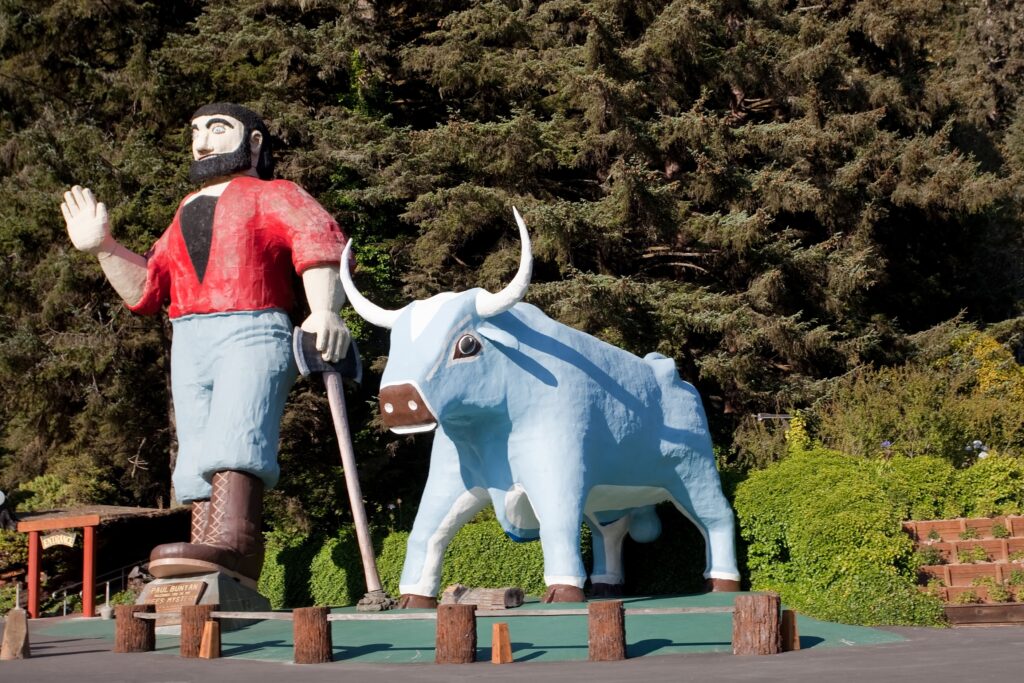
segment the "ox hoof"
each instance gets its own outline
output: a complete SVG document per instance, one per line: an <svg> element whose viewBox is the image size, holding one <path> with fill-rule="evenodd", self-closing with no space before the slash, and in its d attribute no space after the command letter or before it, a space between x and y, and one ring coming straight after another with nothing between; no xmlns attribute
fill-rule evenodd
<svg viewBox="0 0 1024 683"><path fill-rule="evenodd" d="M548 587L547 591L542 601L543 603L564 602L586 602L586 598L582 589L574 586L561 584L555 584Z"/></svg>
<svg viewBox="0 0 1024 683"><path fill-rule="evenodd" d="M436 609L438 600L434 597L423 596L414 594L402 594L398 602L398 609L413 609L417 608L424 609Z"/></svg>
<svg viewBox="0 0 1024 683"><path fill-rule="evenodd" d="M623 584L597 583L592 583L590 593L592 597L602 598L619 597L623 595Z"/></svg>
<svg viewBox="0 0 1024 683"><path fill-rule="evenodd" d="M736 580L722 579L713 578L706 581L706 592L741 592L741 586L740 581Z"/></svg>

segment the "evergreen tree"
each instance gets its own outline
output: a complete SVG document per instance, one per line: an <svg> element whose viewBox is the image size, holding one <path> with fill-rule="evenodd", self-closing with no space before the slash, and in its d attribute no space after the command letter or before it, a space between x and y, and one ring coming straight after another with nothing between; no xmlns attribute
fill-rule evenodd
<svg viewBox="0 0 1024 683"><path fill-rule="evenodd" d="M1022 216L1018 188L1024 169L1021 12L1012 2L707 0L398 1L254 0L153 3L136 0L0 0L0 246L7 265L0 280L0 489L44 473L101 471L113 488L80 487L82 498L151 504L168 498L168 453L174 449L166 379L167 325L127 314L91 260L69 247L57 205L72 182L88 184L112 207L114 235L139 252L166 227L187 186L187 117L200 103L234 99L261 111L271 123L281 162L278 173L309 188L357 241L360 287L382 305L395 306L445 290L502 286L516 269L518 250L510 205L521 209L534 236L536 267L529 298L555 317L638 353L670 354L704 395L718 445L748 459L755 414L807 405L831 379L859 366L899 364L913 349L912 335L959 315L980 327L1021 314ZM282 446L284 477L273 504L301 525L345 516L341 481L322 389L300 381L285 418ZM372 426L373 373L351 403L365 491L372 504L417 500L425 469L425 442L383 435ZM384 334L351 320L368 362L387 354Z"/></svg>

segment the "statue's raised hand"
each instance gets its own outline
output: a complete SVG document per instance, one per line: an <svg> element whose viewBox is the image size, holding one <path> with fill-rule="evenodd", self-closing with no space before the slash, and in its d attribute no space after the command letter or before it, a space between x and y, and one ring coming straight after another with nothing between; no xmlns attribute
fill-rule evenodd
<svg viewBox="0 0 1024 683"><path fill-rule="evenodd" d="M78 250L97 255L100 251L109 251L114 244L109 229L107 209L102 202L97 202L90 189L75 185L71 190L64 193L64 201L60 206L67 225L67 230L73 244Z"/></svg>

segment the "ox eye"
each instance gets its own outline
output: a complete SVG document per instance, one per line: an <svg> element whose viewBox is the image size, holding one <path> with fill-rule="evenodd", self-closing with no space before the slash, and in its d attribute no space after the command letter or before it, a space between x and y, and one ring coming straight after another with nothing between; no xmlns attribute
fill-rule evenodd
<svg viewBox="0 0 1024 683"><path fill-rule="evenodd" d="M463 334L456 343L453 359L459 359L474 356L479 353L482 347L480 342L473 336L469 334Z"/></svg>

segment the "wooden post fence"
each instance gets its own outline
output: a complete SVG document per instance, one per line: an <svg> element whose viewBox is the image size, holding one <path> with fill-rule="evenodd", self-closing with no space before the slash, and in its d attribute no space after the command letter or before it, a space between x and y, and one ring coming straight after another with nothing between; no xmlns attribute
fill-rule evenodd
<svg viewBox="0 0 1024 683"><path fill-rule="evenodd" d="M294 662L298 664L313 664L326 663L332 661L333 649L330 625L328 621L329 607L316 607L298 608L292 611L293 618Z"/></svg>
<svg viewBox="0 0 1024 683"><path fill-rule="evenodd" d="M757 655L778 654L781 650L781 631L780 598L776 593L766 592L738 595L735 599L734 605L732 642L734 655Z"/></svg>
<svg viewBox="0 0 1024 683"><path fill-rule="evenodd" d="M626 658L625 617L622 600L606 600L604 601L593 601L588 604L588 638L589 660L594 661L618 661Z"/></svg>
<svg viewBox="0 0 1024 683"><path fill-rule="evenodd" d="M206 622L212 618L212 613L217 609L219 605L186 605L181 608L180 656L184 658L200 658L203 633Z"/></svg>
<svg viewBox="0 0 1024 683"><path fill-rule="evenodd" d="M435 661L439 664L461 664L475 661L477 640L476 623L476 605L443 604L437 606L437 623L435 653Z"/></svg>
<svg viewBox="0 0 1024 683"><path fill-rule="evenodd" d="M155 650L155 620L135 618L137 613L154 613L156 608L152 605L116 605L114 609L115 619L115 637L114 652L121 653L147 652Z"/></svg>

